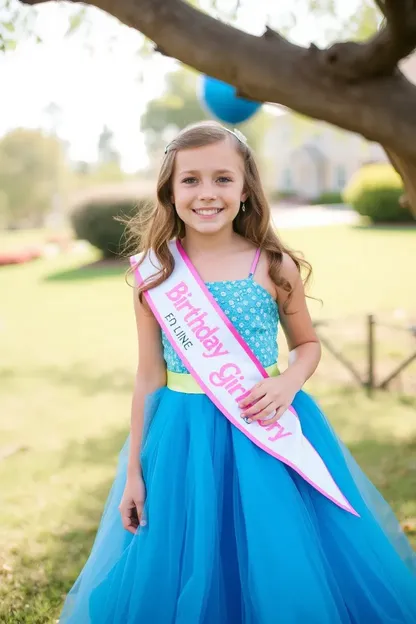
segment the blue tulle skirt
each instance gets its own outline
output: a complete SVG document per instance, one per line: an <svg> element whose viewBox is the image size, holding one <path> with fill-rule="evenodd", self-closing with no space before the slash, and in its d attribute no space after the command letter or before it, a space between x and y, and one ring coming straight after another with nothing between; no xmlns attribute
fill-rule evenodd
<svg viewBox="0 0 416 624"><path fill-rule="evenodd" d="M66 600L60 620L61 624L265 624L416 623L416 566L415 555L389 507L336 436L316 403L304 392L298 393L294 403L305 434L321 455L342 491L361 517L356 517L339 508L305 482L292 470L260 449L228 422L205 395L189 395L162 388L148 399L142 454L142 466L147 492L145 509L147 524L133 535L122 528L118 507L125 484L129 439L121 451L117 475L110 493L90 557Z"/></svg>

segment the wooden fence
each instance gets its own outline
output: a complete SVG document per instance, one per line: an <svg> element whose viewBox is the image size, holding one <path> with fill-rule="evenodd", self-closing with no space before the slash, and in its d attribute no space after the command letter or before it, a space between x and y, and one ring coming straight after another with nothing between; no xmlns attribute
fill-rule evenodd
<svg viewBox="0 0 416 624"><path fill-rule="evenodd" d="M325 335L323 330L331 325L335 321L327 320L322 320L314 321L314 325L322 345L345 369L347 369L360 386L366 388L370 397L375 389L385 390L389 389L390 383L405 371L409 367L412 362L416 361L416 325L401 325L392 323L388 323L378 320L376 316L372 314L368 314L363 320L365 324L365 335L363 347L365 348L365 369L364 373L348 358L336 344L334 340ZM409 337L409 352L379 380L377 380L376 370L377 368L377 330L380 326L398 332L406 332Z"/></svg>

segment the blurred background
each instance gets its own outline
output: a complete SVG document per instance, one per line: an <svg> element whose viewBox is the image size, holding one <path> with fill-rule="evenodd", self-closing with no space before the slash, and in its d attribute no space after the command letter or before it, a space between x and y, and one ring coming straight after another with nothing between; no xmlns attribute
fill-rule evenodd
<svg viewBox="0 0 416 624"><path fill-rule="evenodd" d="M56 622L63 598L87 557L115 470L118 453L128 433L137 350L131 286L125 281L127 262L123 255L123 227L113 217L132 214L154 198L156 177L166 143L187 123L218 117L231 128L238 127L255 151L277 231L287 245L302 252L315 271L309 288L311 312L324 348L321 366L306 388L319 399L332 424L394 509L410 539L416 544L416 354L415 221L401 201L403 186L381 147L331 125L309 119L278 105L237 104L232 92L218 98L217 85L175 60L156 53L150 41L98 9L52 3L33 9L12 0L0 0L0 77L2 85L0 131L0 621L14 624ZM326 45L340 38L367 39L381 22L372 2L301 0L273 4L265 0L199 2L201 9L252 34L262 34L266 22L299 45ZM416 84L416 55L402 63L402 71ZM280 336L281 366L285 365L288 349Z"/></svg>

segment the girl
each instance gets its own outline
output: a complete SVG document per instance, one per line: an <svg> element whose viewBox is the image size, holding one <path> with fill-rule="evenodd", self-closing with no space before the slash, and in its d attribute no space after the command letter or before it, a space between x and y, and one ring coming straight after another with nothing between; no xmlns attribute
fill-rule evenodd
<svg viewBox="0 0 416 624"><path fill-rule="evenodd" d="M121 454L118 474L109 497L91 555L65 603L60 622L66 624L255 624L416 623L416 558L391 511L340 442L315 402L300 389L319 364L320 346L308 313L300 271L302 262L279 241L270 223L270 214L253 155L242 136L210 121L187 127L167 146L158 182L156 207L146 226L140 225L139 255L132 259L137 278L134 301L140 352L132 404L131 433ZM290 350L289 366L281 375L276 367L278 322L283 327ZM256 383L246 384L252 366L257 367ZM295 453L287 439L301 441ZM317 486L317 473L324 475L325 485ZM228 363L219 368L220 356L227 354Z"/></svg>

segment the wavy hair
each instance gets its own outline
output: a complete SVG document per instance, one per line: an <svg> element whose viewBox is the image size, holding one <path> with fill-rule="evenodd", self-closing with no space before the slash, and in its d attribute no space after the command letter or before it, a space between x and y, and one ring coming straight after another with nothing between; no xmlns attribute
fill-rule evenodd
<svg viewBox="0 0 416 624"><path fill-rule="evenodd" d="M171 201L171 184L176 154L179 150L205 146L230 139L243 160L245 173L245 191L249 194L245 204L246 208L244 212L240 210L233 222L234 231L250 241L266 253L269 261L269 276L275 285L285 290L288 294L287 305L292 295L293 287L289 281L282 277L280 270L284 253L288 254L295 263L300 274L305 273L304 283L308 283L312 270L310 264L283 244L278 237L271 222L270 207L264 192L253 153L249 146L235 134L214 121L206 121L190 125L184 128L166 148L157 183L157 196L154 205L140 211L127 222L128 239L133 253L144 252L144 256L151 248L162 268L138 288L141 301L144 292L160 284L170 276L174 268L174 260L168 244L174 239L182 239L185 235L185 225L178 215Z"/></svg>

